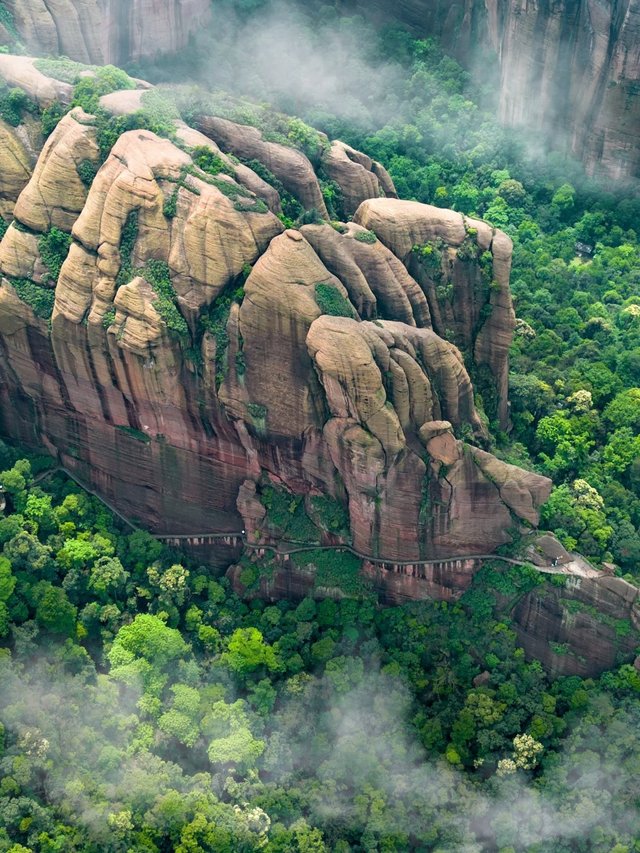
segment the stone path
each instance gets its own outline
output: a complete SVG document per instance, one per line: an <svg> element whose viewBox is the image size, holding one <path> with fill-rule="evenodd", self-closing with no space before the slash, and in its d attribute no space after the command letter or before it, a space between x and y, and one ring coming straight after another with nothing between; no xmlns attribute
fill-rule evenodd
<svg viewBox="0 0 640 853"><path fill-rule="evenodd" d="M241 547L253 551L265 551L283 556L319 550L348 552L375 565L414 566L433 567L462 560L499 561L512 565L533 567L541 573L574 576L588 578L599 577L603 575L589 564L584 558L577 554L572 554L572 560L555 565L535 565L534 563L494 554L480 554L444 556L434 560L421 560L399 561L379 558L360 552L348 545L323 545L311 543L297 543L282 541L276 546L257 544L248 541L244 530L235 531L188 534L150 534L156 539L168 545L178 547L185 544L194 546L220 543L235 547ZM85 491L98 499L115 515L134 531L142 529L119 511L106 499L88 487L72 472L60 465L38 475L33 481L34 484L40 482L58 472L63 472Z"/></svg>

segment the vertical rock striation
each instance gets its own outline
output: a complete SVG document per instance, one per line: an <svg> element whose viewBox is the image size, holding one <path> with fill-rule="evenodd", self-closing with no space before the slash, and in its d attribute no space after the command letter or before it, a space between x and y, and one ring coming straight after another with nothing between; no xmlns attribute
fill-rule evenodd
<svg viewBox="0 0 640 853"><path fill-rule="evenodd" d="M585 163L589 173L622 180L640 175L640 0L473 0L447 3L406 0L399 2L354 0L346 5L385 19L402 20L420 33L433 34L473 72L480 68L480 57L490 50L497 56L500 76L499 115L504 124L544 131L566 145Z"/></svg>
<svg viewBox="0 0 640 853"><path fill-rule="evenodd" d="M81 62L100 64L121 64L157 55L177 52L185 48L190 37L209 21L210 5L206 0L6 0L5 5L12 16L20 38L28 49L39 55L64 55Z"/></svg>
<svg viewBox="0 0 640 853"><path fill-rule="evenodd" d="M491 552L523 524L536 525L539 507L549 494L549 480L506 464L462 439L484 446L488 437L474 400L474 373L502 424L509 420L504 382L513 321L508 285L511 245L504 234L453 212L398 200L389 177L373 161L337 142L322 147L336 167L332 174L349 206L358 205L353 222L309 225L286 230L275 212L281 210L278 190L227 154L240 152L306 207L318 210L322 195L312 161L295 148L265 141L258 130L212 117L200 120L200 132L176 122L178 145L145 129L124 132L101 165L96 119L75 107L46 141L33 170L19 171L21 151L8 131L6 196L15 216L0 245L0 429L21 442L44 446L123 513L167 534L246 530L255 540L281 536L265 517L263 501L274 486L308 502L322 496L340 506L347 534L361 553L393 561ZM130 92L104 97L103 105L119 114L130 109ZM211 152L209 173L196 166L203 144ZM19 65L29 83L32 65Z"/></svg>

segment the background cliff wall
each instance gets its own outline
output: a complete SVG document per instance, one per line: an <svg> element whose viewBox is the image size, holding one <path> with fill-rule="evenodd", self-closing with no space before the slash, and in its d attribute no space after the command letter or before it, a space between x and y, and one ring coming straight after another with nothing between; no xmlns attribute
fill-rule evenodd
<svg viewBox="0 0 640 853"><path fill-rule="evenodd" d="M210 0L57 0L50 2L43 0L6 0L5 6L13 18L15 28L21 40L29 50L40 55L65 55L78 61L100 64L108 63L119 64L147 57L179 51L186 46L190 35L208 22ZM12 33L4 32L0 22L0 41L9 40Z"/></svg>
<svg viewBox="0 0 640 853"><path fill-rule="evenodd" d="M496 55L499 67L499 116L505 124L545 130L548 134L566 138L570 150L583 161L589 172L619 179L640 176L640 2L633 0L465 0L450 4L420 0L356 2L344 6L386 20L404 21L418 32L436 36L471 72L484 73L480 65L489 49Z"/></svg>
<svg viewBox="0 0 640 853"><path fill-rule="evenodd" d="M436 35L453 55L473 73L485 74L488 55L496 56L499 72L498 114L505 124L545 131L555 144L566 145L591 173L621 179L640 176L640 99L640 0L461 0L452 4L419 0L344 0L338 5L346 13L358 10L369 19L402 22L424 35ZM83 62L122 64L184 50L191 36L211 24L211 3L207 0L59 0L5 0L20 39L28 49L41 55L63 54ZM11 41L11 33L5 32L0 19L0 41Z"/></svg>

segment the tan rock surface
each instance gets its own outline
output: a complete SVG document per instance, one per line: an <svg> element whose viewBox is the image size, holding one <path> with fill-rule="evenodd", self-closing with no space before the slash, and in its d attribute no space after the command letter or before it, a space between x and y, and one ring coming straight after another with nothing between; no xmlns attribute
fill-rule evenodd
<svg viewBox="0 0 640 853"><path fill-rule="evenodd" d="M138 275L128 284L122 286L118 289L114 301L116 312L113 328L119 346L146 358L150 355L151 349L159 344L164 332L165 325L154 304L157 299L157 295L150 284Z"/></svg>
<svg viewBox="0 0 640 853"><path fill-rule="evenodd" d="M45 144L31 179L17 200L14 211L15 218L32 230L43 233L54 227L70 232L85 203L88 190L78 174L78 167L85 160L97 166L99 158L95 127L90 124L91 118L81 108L76 108L61 120Z"/></svg>
<svg viewBox="0 0 640 853"><path fill-rule="evenodd" d="M508 464L488 453L476 448L470 448L471 454L487 479L494 483L499 491L501 500L519 517L535 526L538 522L540 506L548 499L551 489L551 481L537 474L526 471L513 465Z"/></svg>
<svg viewBox="0 0 640 853"><path fill-rule="evenodd" d="M38 245L38 238L32 233L19 230L11 223L0 245L0 272L7 276L14 278L28 278L39 283L50 278L49 274L41 260Z"/></svg>
<svg viewBox="0 0 640 853"><path fill-rule="evenodd" d="M0 145L1 157L0 180L0 215L8 220L12 217L15 201L30 179L32 172L31 158L25 146L15 129L0 119Z"/></svg>
<svg viewBox="0 0 640 853"><path fill-rule="evenodd" d="M107 4L99 0L7 0L7 6L12 15L21 39L30 49L45 55L65 55L82 62L101 64L111 63L120 64L138 60L143 57L174 52L185 47L190 36L208 22L210 15L209 4L202 0L183 0L179 3L166 3L161 0L115 0Z"/></svg>
<svg viewBox="0 0 640 853"><path fill-rule="evenodd" d="M55 102L70 103L72 96L73 88L70 84L54 80L46 76L36 69L34 65L34 59L30 57L0 54L0 79L3 79L10 88L16 87L24 90L30 98L43 108L50 106Z"/></svg>
<svg viewBox="0 0 640 853"><path fill-rule="evenodd" d="M353 215L363 200L387 195L396 198L398 197L390 177L379 163L374 163L371 158L336 139L322 157L322 164L329 177L341 187L344 200L345 214Z"/></svg>
<svg viewBox="0 0 640 853"><path fill-rule="evenodd" d="M178 138L191 148L202 147L207 148L222 159L226 166L234 172L236 181L243 186L265 201L271 211L277 215L282 212L280 198L278 192L251 169L243 164L235 162L225 154L213 140L182 122L176 122Z"/></svg>
<svg viewBox="0 0 640 853"><path fill-rule="evenodd" d="M314 297L316 282L330 282L341 289L340 284L325 268L309 244L298 231L289 230L271 242L268 249L255 265L245 285L245 298L240 311L240 328L244 343L246 370L244 378L251 401L267 408L266 425L270 434L299 437L309 426L321 426L324 405L311 358L307 353L305 344L310 325L321 314Z"/></svg>
<svg viewBox="0 0 640 853"><path fill-rule="evenodd" d="M501 231L492 229L484 222L467 218L461 214L417 203L388 199L376 199L363 202L353 219L375 233L405 265L422 288L427 298L434 330L443 337L452 336L458 346L466 351L469 367L487 368L498 393L497 410L488 414L497 419L503 429L509 426L508 391L508 352L515 326L515 319L509 287L512 245L510 239ZM432 251L432 262L427 265L412 247L428 245ZM488 253L489 263L478 263L483 253Z"/></svg>
<svg viewBox="0 0 640 853"><path fill-rule="evenodd" d="M245 265L253 263L272 237L283 229L280 223L271 213L256 213L237 210L233 199L197 176L185 174L185 168L192 166L191 157L168 140L159 138L148 130L123 133L92 185L85 207L73 230L73 235L82 246L98 255L95 280L92 290L97 301L110 302L113 298L121 260L119 249L127 217L134 211L138 216L138 236L132 260L134 266L140 266L150 259L160 259L168 262L174 287L183 310L189 316L194 316L204 306L210 304L223 287L239 275ZM163 212L165 199L175 192L178 181L184 184L178 191L176 215L169 223ZM75 275L64 265L63 274L70 287ZM233 190L236 186L231 179L221 177Z"/></svg>
<svg viewBox="0 0 640 853"><path fill-rule="evenodd" d="M211 116L201 116L198 121L198 129L212 139L224 150L247 160L255 159L263 163L300 202L305 209L315 208L324 218L328 218L328 214L317 178L310 162L306 156L296 149L277 143L265 141L258 129L244 125L240 125L225 119Z"/></svg>
<svg viewBox="0 0 640 853"><path fill-rule="evenodd" d="M103 96L99 100L100 107L115 116L119 116L128 115L136 112L142 108L144 104L143 97L146 91L138 89L122 89Z"/></svg>
<svg viewBox="0 0 640 853"><path fill-rule="evenodd" d="M380 240L371 245L356 238L366 230L350 222L344 234L340 234L331 225L307 225L302 227L301 231L313 246L325 265L343 282L349 293L350 299L363 319L374 319L378 317L392 318L408 324L429 327L431 323L427 300L419 286L396 256Z"/></svg>
<svg viewBox="0 0 640 853"><path fill-rule="evenodd" d="M437 421L428 421L424 423L419 432L420 438L426 446L430 439L442 434L452 431L452 426L449 421L439 420Z"/></svg>
<svg viewBox="0 0 640 853"><path fill-rule="evenodd" d="M347 318L323 315L311 325L307 338L307 347L316 367L326 394L328 404L333 417L353 420L362 424L378 439L388 456L393 456L404 446L405 440L396 412L387 402L381 373L368 342L359 332L360 323Z"/></svg>

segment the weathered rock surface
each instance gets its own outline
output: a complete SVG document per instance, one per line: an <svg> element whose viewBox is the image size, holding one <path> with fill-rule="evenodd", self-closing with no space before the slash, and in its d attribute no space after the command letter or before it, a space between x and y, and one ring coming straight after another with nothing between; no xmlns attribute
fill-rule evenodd
<svg viewBox="0 0 640 853"><path fill-rule="evenodd" d="M25 145L14 128L0 120L0 149L2 153L2 169L0 169L0 216L6 219L11 219L15 202L31 177L33 163Z"/></svg>
<svg viewBox="0 0 640 853"><path fill-rule="evenodd" d="M433 329L441 336L452 340L467 354L467 360L477 368L477 380L485 397L487 370L496 400L488 415L497 419L503 429L507 428L509 420L508 399L508 350L512 339L515 319L509 287L512 244L506 235L483 222L465 217L461 214L409 201L389 199L372 199L362 202L353 220L373 232L404 264L426 295Z"/></svg>
<svg viewBox="0 0 640 853"><path fill-rule="evenodd" d="M361 202L367 199L382 196L398 197L390 177L382 165L374 161L366 155L357 151L350 146L336 139L323 156L323 166L329 177L341 186L344 198L345 214L350 215L354 214Z"/></svg>
<svg viewBox="0 0 640 853"><path fill-rule="evenodd" d="M77 169L85 162L97 168L99 156L95 127L91 126L91 118L81 108L77 107L62 119L46 142L38 161L31 180L19 197L13 212L15 219L33 231L45 232L54 227L69 232L83 208L87 197L87 189Z"/></svg>
<svg viewBox="0 0 640 853"><path fill-rule="evenodd" d="M347 509L354 544L364 553L405 560L491 549L508 540L514 517L533 524L550 482L505 465L456 439L454 430L487 438L474 404L472 380L460 350L441 336L432 315L445 313L424 278L410 274L411 247L430 238L443 240L443 258L469 244L469 229L476 228L475 249L458 262L452 256L451 316L455 319L459 299L467 312L478 308L479 251L487 252L508 296L509 241L498 232L449 212L379 197L394 190L375 163L338 143L340 170L334 177L358 209L360 224L307 226L286 231L272 210L279 210L279 195L265 180L227 156L230 151L264 164L306 207L324 204L312 162L294 148L265 141L257 130L210 117L200 123L207 134L176 124L181 147L144 129L123 133L101 167L93 120L77 108L62 120L43 148L34 171L15 203L15 219L0 246L0 262L6 279L0 291L0 390L4 431L26 442L43 443L122 511L164 531L235 529L257 530L263 477L299 495L329 494ZM73 236L57 282L50 326L19 299L11 281L30 278L34 287L49 283L37 246L53 226ZM225 168L212 176L196 168L189 153L204 145ZM493 344L487 354L480 345L482 329L467 355L470 368L491 358L503 370ZM111 98L116 113L137 108L127 94ZM99 168L89 189L80 178L81 164Z"/></svg>
<svg viewBox="0 0 640 853"><path fill-rule="evenodd" d="M513 317L508 287L511 245L503 234L452 212L378 196L361 202L353 224L283 230L277 190L227 156L226 146L178 124L181 147L144 129L124 133L101 166L93 119L77 109L65 117L44 146L33 172L10 129L0 159L7 161L6 198L16 217L0 244L0 431L22 442L45 448L124 514L165 533L245 530L252 542L273 534L263 501L268 486L306 497L328 495L344 507L354 548L367 557L364 572L391 602L430 596L453 601L471 581L476 566L468 554L490 553L523 524L534 525L551 486L547 479L506 464L456 436L472 434L481 445L487 434L474 404L473 372L486 366L483 390L494 388L499 418L507 418L503 380ZM528 594L513 614L524 647L563 672L590 672L612 664L612 629L625 655L632 645L610 620L624 618L640 623L634 591L621 580L582 578L574 590ZM51 285L39 251L40 237L54 227L71 234L71 243L55 287L55 303L50 322L32 295ZM278 179L312 202L317 182L311 161L281 145ZM313 570L288 567L275 573L267 594L305 595L313 581ZM231 173L206 174L195 166L189 152L204 144ZM253 158L275 171L272 146L250 133ZM569 620L559 595L585 605L585 614ZM564 643L575 644L577 663L563 664ZM80 179L98 167L90 188ZM598 649L592 658L583 652L589 642ZM232 126L235 150L242 127ZM440 334L444 328L466 353ZM349 189L351 173L337 177ZM237 555L235 539L224 553Z"/></svg>
<svg viewBox="0 0 640 853"><path fill-rule="evenodd" d="M566 137L574 153L583 160L591 173L622 179L640 176L640 0L623 0L613 3L602 0L560 0L554 3L528 0L465 0L452 4L431 3L424 0L366 0L355 0L346 6L358 6L366 15L402 20L421 34L433 34L475 73L487 50L495 52L500 68L500 115L504 123Z"/></svg>
<svg viewBox="0 0 640 853"><path fill-rule="evenodd" d="M640 603L638 599L639 589L620 578L603 576L599 578L568 577L564 589L546 585L527 594L515 607L513 618L519 641L529 656L542 661L555 675L573 675L590 676L614 667L618 657L631 658L638 643L637 631L640 627Z"/></svg>
<svg viewBox="0 0 640 853"><path fill-rule="evenodd" d="M56 102L67 104L71 102L73 89L70 84L47 77L34 66L35 58L0 53L0 78L11 88L21 88L39 107L46 108Z"/></svg>
<svg viewBox="0 0 640 853"><path fill-rule="evenodd" d="M210 14L209 3L201 0L74 0L6 0L6 7L13 17L16 29L27 48L43 55L65 55L82 62L101 64L109 63L120 64L159 54L174 53L185 47L190 36L208 22Z"/></svg>
<svg viewBox="0 0 640 853"><path fill-rule="evenodd" d="M327 268L342 281L348 292L350 301L363 319L395 319L410 325L431 327L430 312L425 294L396 256L379 241L369 243L362 240L362 236L371 236L366 230L350 222L341 234L329 225L306 225L301 228L301 232L312 246Z"/></svg>
<svg viewBox="0 0 640 853"><path fill-rule="evenodd" d="M251 160L258 160L269 169L288 191L298 199L305 209L316 209L322 217L329 218L320 186L311 162L303 153L294 148L278 143L265 140L259 129L214 116L201 116L198 120L198 129L214 141L224 150L244 159Z"/></svg>

